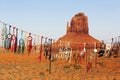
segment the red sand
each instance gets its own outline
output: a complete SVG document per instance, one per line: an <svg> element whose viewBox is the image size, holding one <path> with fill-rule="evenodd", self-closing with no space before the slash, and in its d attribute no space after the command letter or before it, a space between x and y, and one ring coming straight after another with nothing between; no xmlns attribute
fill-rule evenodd
<svg viewBox="0 0 120 80"><path fill-rule="evenodd" d="M81 64L76 64L77 68L73 67L75 66L75 64L73 60L71 63L66 62L65 60L59 59L56 60L52 62L52 65L51 74L49 74L49 61L44 58L43 57L41 62L39 62L38 58L39 54L31 54L29 57L27 54L23 55L21 55L10 53L1 53L0 51L0 80L120 80L120 55L119 58L112 58L114 57L109 58L105 58L103 57L98 59L97 62L97 67L96 69L92 68L92 70L86 73L85 62L84 60Z"/></svg>

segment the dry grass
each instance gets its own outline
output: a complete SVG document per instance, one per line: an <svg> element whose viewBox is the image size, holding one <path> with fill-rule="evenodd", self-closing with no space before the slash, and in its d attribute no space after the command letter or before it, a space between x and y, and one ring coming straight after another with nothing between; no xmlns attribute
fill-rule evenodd
<svg viewBox="0 0 120 80"><path fill-rule="evenodd" d="M95 63L92 63L93 65L92 69L90 71L86 72L86 61L84 60L80 63L75 64L73 59L69 64L67 61L66 61L62 59L58 59L52 62L52 65L51 74L49 74L49 60L47 60L43 57L42 56L42 61L39 61L39 57L38 59L39 54L32 54L29 56L26 54L23 55L19 54L20 55L12 53L4 52L1 49L0 52L0 80L120 80L120 57L116 58L110 57L112 58L106 58L102 57L98 59L97 60L97 66L95 69L94 64ZM91 51L90 54L92 53Z"/></svg>

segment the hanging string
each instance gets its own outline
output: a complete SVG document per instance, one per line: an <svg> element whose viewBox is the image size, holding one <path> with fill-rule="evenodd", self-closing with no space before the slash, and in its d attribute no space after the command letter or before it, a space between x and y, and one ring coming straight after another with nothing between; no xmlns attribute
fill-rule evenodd
<svg viewBox="0 0 120 80"><path fill-rule="evenodd" d="M36 54L36 35L34 33L34 44L33 42L34 47L34 51Z"/></svg>
<svg viewBox="0 0 120 80"><path fill-rule="evenodd" d="M0 20L0 23L8 25L10 24L7 24ZM79 44L81 43L77 42L73 42L71 43L71 42L69 43L73 44L75 43L76 45L76 43ZM106 39L105 42L107 41L107 42L111 39ZM93 42L88 42L91 43L95 43ZM22 29L17 29L20 30ZM29 33L28 31L27 33ZM12 27L12 26L11 25L11 27ZM25 30L25 32L26 32L26 31Z"/></svg>
<svg viewBox="0 0 120 80"><path fill-rule="evenodd" d="M38 34L37 36L37 46L38 46L40 42L40 38L39 40L40 36Z"/></svg>
<svg viewBox="0 0 120 80"><path fill-rule="evenodd" d="M42 42L44 37L42 35L41 38L40 49L39 61L43 60L42 59Z"/></svg>
<svg viewBox="0 0 120 80"><path fill-rule="evenodd" d="M37 37L36 45L37 43L36 48L37 51L35 52L39 53L40 48L39 44L40 46L40 41L41 39L39 35L35 36Z"/></svg>
<svg viewBox="0 0 120 80"><path fill-rule="evenodd" d="M8 49L8 50L11 49L13 51L14 48L14 54L16 52L16 49L17 49L17 38L18 38L18 32L16 31L16 33L17 35L16 35L16 40L12 38L12 34L11 34L11 28L14 28L14 27L12 27L12 26L6 23L3 22L0 20L0 23L2 23L4 27L4 40L3 43L4 43L4 48ZM20 28L16 28L18 31L21 31L22 30L24 34L25 33L23 40L24 39L23 41L24 41L24 49L26 45L26 47L28 47L28 38L27 38L27 35L30 32L24 31L21 29ZM9 26L8 30L9 29L9 31L8 31L9 33L7 34L7 27L6 26ZM34 41L36 46L36 42L34 38ZM38 39L38 44L40 43ZM29 52L30 48L28 49L28 52ZM13 45L13 43L15 44ZM37 35L40 36L40 35ZM19 52L19 50L18 51ZM15 34L14 34L15 35ZM35 34L36 35L36 34ZM11 37L11 38L10 37ZM34 37L35 38L35 37ZM16 46L15 46L16 45ZM24 50L23 51L24 51Z"/></svg>
<svg viewBox="0 0 120 80"><path fill-rule="evenodd" d="M25 45L26 49L28 44L27 43L28 39L27 36L27 32L24 32L25 35L24 36Z"/></svg>
<svg viewBox="0 0 120 80"><path fill-rule="evenodd" d="M58 42L62 43L60 44L68 42L71 44L77 44L77 45L86 43L93 44L95 42L83 42L85 43L81 42L77 42L65 41L61 40ZM98 42L96 43L100 43L102 42Z"/></svg>

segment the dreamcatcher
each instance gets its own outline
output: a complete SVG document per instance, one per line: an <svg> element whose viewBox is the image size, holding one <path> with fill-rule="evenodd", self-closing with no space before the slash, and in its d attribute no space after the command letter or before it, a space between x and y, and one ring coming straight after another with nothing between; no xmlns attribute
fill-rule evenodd
<svg viewBox="0 0 120 80"><path fill-rule="evenodd" d="M32 47L32 37L30 32L29 34L27 43L28 45L28 56L30 54Z"/></svg>
<svg viewBox="0 0 120 80"><path fill-rule="evenodd" d="M10 32L11 30L11 25L9 25L9 33L7 35L7 40L6 38L7 45L6 43L6 48L9 50L11 47L12 35Z"/></svg>
<svg viewBox="0 0 120 80"><path fill-rule="evenodd" d="M23 55L25 48L25 43L23 37L23 31L21 31L21 38L19 40L18 53L22 53Z"/></svg>
<svg viewBox="0 0 120 80"><path fill-rule="evenodd" d="M7 29L6 24L3 23L4 27L4 48L7 49Z"/></svg>
<svg viewBox="0 0 120 80"><path fill-rule="evenodd" d="M11 51L13 52L15 50L16 42L16 38L17 40L15 33L15 27L13 27L13 32L11 42Z"/></svg>

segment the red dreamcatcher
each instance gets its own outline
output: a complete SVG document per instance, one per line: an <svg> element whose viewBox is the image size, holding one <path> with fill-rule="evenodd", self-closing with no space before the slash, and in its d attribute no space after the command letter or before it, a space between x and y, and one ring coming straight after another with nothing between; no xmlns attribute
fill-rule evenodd
<svg viewBox="0 0 120 80"><path fill-rule="evenodd" d="M13 52L15 48L16 44L15 46L16 42L15 44L16 40L15 29L15 27L13 27L13 31L11 43L11 51Z"/></svg>
<svg viewBox="0 0 120 80"><path fill-rule="evenodd" d="M29 34L27 43L28 45L28 56L31 52L32 46L32 37L30 32Z"/></svg>

